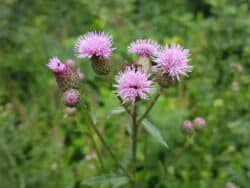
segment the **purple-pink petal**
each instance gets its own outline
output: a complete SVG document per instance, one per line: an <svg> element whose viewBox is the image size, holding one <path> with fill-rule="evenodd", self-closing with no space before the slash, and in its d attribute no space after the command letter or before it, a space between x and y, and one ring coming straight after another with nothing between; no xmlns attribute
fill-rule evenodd
<svg viewBox="0 0 250 188"><path fill-rule="evenodd" d="M130 44L128 48L128 52L132 54L136 54L140 56L147 56L147 57L156 55L158 51L159 47L159 45L155 42L149 39L139 39L131 43Z"/></svg>
<svg viewBox="0 0 250 188"><path fill-rule="evenodd" d="M47 65L49 68L51 70L55 73L62 73L66 71L67 69L67 65L63 63L56 57L52 57L49 61L49 63Z"/></svg>
<svg viewBox="0 0 250 188"><path fill-rule="evenodd" d="M117 88L116 93L121 98L123 102L133 102L135 101L137 97L141 99L146 99L148 94L151 90L152 81L148 79L149 75L146 73L140 68L131 67L127 67L124 71L120 72L116 78L116 85L113 85Z"/></svg>
<svg viewBox="0 0 250 188"><path fill-rule="evenodd" d="M86 57L90 58L94 56L102 57L103 58L107 58L111 56L113 50L112 45L112 37L107 34L103 32L89 32L79 37L76 43L75 48L76 53L78 57L82 58L86 58Z"/></svg>
<svg viewBox="0 0 250 188"><path fill-rule="evenodd" d="M179 45L174 45L168 46L164 48L157 54L156 61L157 65L156 66L161 69L164 73L167 73L174 81L175 79L179 80L180 76L182 75L186 76L188 72L191 72L192 68L192 67L188 65L189 57L189 50L183 48Z"/></svg>

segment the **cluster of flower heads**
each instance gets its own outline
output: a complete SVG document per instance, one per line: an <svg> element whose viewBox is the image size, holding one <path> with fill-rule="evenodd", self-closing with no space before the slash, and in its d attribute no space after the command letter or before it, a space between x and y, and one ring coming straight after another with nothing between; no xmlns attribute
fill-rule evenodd
<svg viewBox="0 0 250 188"><path fill-rule="evenodd" d="M206 125L206 120L204 118L200 117L196 117L193 121L187 120L184 121L181 125L181 129L183 133L188 135L192 134L196 131L200 131L206 128L207 124Z"/></svg>
<svg viewBox="0 0 250 188"><path fill-rule="evenodd" d="M179 80L181 76L186 76L191 70L191 66L188 65L189 59L189 51L179 45L175 44L169 46L161 47L155 42L149 39L139 39L130 43L128 47L128 52L137 55L138 59L134 62L128 65L115 77L116 83L114 86L116 89L116 94L121 98L123 102L134 102L140 99L146 99L152 90L153 80L159 83L161 87L169 87L174 81ZM75 52L77 57L82 58L89 58L94 72L98 75L107 75L111 70L111 65L110 58L114 49L112 45L112 37L104 32L88 32L77 39L75 46ZM75 70L65 63L62 63L58 58L54 57L49 62L48 67L54 72L60 89L64 92L70 89L77 89L76 85L78 85L79 76Z"/></svg>

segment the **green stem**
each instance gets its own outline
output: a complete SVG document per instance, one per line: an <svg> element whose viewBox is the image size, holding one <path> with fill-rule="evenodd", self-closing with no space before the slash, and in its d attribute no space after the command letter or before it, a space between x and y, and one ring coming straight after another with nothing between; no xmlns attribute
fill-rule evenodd
<svg viewBox="0 0 250 188"><path fill-rule="evenodd" d="M89 132L89 134L88 134L92 143L93 146L96 152L98 159L100 163L101 169L104 170L105 170L104 163L102 159L100 151L98 149L97 145L93 136L91 133L90 127L88 126L87 125Z"/></svg>
<svg viewBox="0 0 250 188"><path fill-rule="evenodd" d="M147 159L148 147L148 134L145 134L144 139L144 177L147 177L147 171L145 170L146 168Z"/></svg>
<svg viewBox="0 0 250 188"><path fill-rule="evenodd" d="M117 97L120 102L121 106L123 106L127 113L132 116L132 114L129 108L127 108L129 107L125 105L120 97Z"/></svg>
<svg viewBox="0 0 250 188"><path fill-rule="evenodd" d="M127 170L124 168L112 150L108 143L107 143L102 135L96 126L92 119L90 114L88 113L91 123L91 125L93 129L102 143L106 149L110 154L110 155L116 163L124 173L130 180L131 182L131 177Z"/></svg>
<svg viewBox="0 0 250 188"><path fill-rule="evenodd" d="M97 155L97 157L98 159L102 170L105 170L103 161L101 155L101 154L98 148L94 138L91 131L90 127L87 123L88 134L87 134L89 137L91 141L95 151ZM80 120L77 118L75 118L75 119L77 126L78 128L80 124L81 125ZM79 127L81 128L81 126Z"/></svg>
<svg viewBox="0 0 250 188"><path fill-rule="evenodd" d="M137 124L139 124L143 121L144 117L145 119L153 107L160 96L162 91L162 88L160 88L157 93L156 95L151 102L148 107L144 114L138 119Z"/></svg>
<svg viewBox="0 0 250 188"><path fill-rule="evenodd" d="M138 132L137 115L137 108L136 101L133 106L132 119L132 130L133 128L132 135L132 177L133 175L132 188L134 188L136 185L136 161L137 145L137 138Z"/></svg>
<svg viewBox="0 0 250 188"><path fill-rule="evenodd" d="M183 146L179 152L174 155L176 156L174 156L172 161L171 161L169 166L171 166L175 167L178 160L182 155L187 148L195 142L195 134L190 137L187 137L185 142Z"/></svg>

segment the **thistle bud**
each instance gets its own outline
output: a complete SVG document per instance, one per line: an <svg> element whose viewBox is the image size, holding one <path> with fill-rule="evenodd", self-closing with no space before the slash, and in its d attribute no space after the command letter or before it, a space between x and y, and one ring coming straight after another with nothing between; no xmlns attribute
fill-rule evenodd
<svg viewBox="0 0 250 188"><path fill-rule="evenodd" d="M162 88L166 88L173 84L174 82L174 80L167 74L163 72L158 68L154 66L151 69L151 71L155 77L156 82L158 82L158 83Z"/></svg>
<svg viewBox="0 0 250 188"><path fill-rule="evenodd" d="M109 60L109 59L104 58L99 56L93 56L91 59L91 64L93 69L96 74L101 75L105 75L109 74L109 73L111 70L111 64Z"/></svg>
<svg viewBox="0 0 250 188"><path fill-rule="evenodd" d="M200 117L196 117L193 121L193 124L195 128L195 130L199 131L205 128L206 128L206 120L204 118Z"/></svg>
<svg viewBox="0 0 250 188"><path fill-rule="evenodd" d="M67 90L72 88L74 89L78 89L80 84L80 81L78 73L74 71L69 68L68 67L67 71L66 71L62 74L55 74L56 79L58 86L63 92L67 91Z"/></svg>
<svg viewBox="0 0 250 188"><path fill-rule="evenodd" d="M226 188L237 188L237 187L234 183L230 182L229 181L226 185Z"/></svg>
<svg viewBox="0 0 250 188"><path fill-rule="evenodd" d="M50 59L48 66L51 69L55 76L58 86L60 89L60 90L64 92L68 90L69 89L75 89L79 88L80 82L79 76L77 72L73 70L66 64L61 62L58 58L54 57L55 58Z"/></svg>
<svg viewBox="0 0 250 188"><path fill-rule="evenodd" d="M188 120L185 120L181 125L181 129L183 133L184 134L189 135L194 133L194 127L192 122Z"/></svg>
<svg viewBox="0 0 250 188"><path fill-rule="evenodd" d="M62 98L65 105L69 107L75 107L78 103L79 105L80 99L80 92L78 90L74 89L71 89L67 90L65 93L64 91L63 97L64 98Z"/></svg>

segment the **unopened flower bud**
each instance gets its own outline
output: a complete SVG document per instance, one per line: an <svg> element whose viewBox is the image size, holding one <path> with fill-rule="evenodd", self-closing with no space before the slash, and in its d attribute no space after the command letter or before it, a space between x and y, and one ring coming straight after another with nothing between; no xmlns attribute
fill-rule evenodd
<svg viewBox="0 0 250 188"><path fill-rule="evenodd" d="M189 134L195 133L194 132L194 127L192 122L188 120L185 120L181 125L181 129L183 133L188 135Z"/></svg>
<svg viewBox="0 0 250 188"><path fill-rule="evenodd" d="M234 183L230 182L229 181L226 185L226 188L237 188L237 187Z"/></svg>
<svg viewBox="0 0 250 188"><path fill-rule="evenodd" d="M91 64L93 69L96 74L101 75L105 75L109 74L109 73L111 70L111 64L109 59L101 57L102 56L93 56L91 59Z"/></svg>
<svg viewBox="0 0 250 188"><path fill-rule="evenodd" d="M205 128L206 128L206 120L204 118L200 117L196 117L193 121L194 126L197 131L199 131Z"/></svg>
<svg viewBox="0 0 250 188"><path fill-rule="evenodd" d="M75 107L78 103L79 105L80 99L80 92L76 89L71 89L67 90L65 93L64 91L63 97L63 101L66 106L71 107Z"/></svg>
<svg viewBox="0 0 250 188"><path fill-rule="evenodd" d="M69 68L68 68L66 72L62 74L56 74L55 76L59 87L63 92L69 90L67 89L75 88L73 89L78 89L80 84L80 82L79 75L74 71Z"/></svg>
<svg viewBox="0 0 250 188"><path fill-rule="evenodd" d="M166 88L168 87L174 83L174 80L167 74L162 71L158 68L154 66L153 66L151 70L153 74L155 77L155 79L162 88Z"/></svg>

